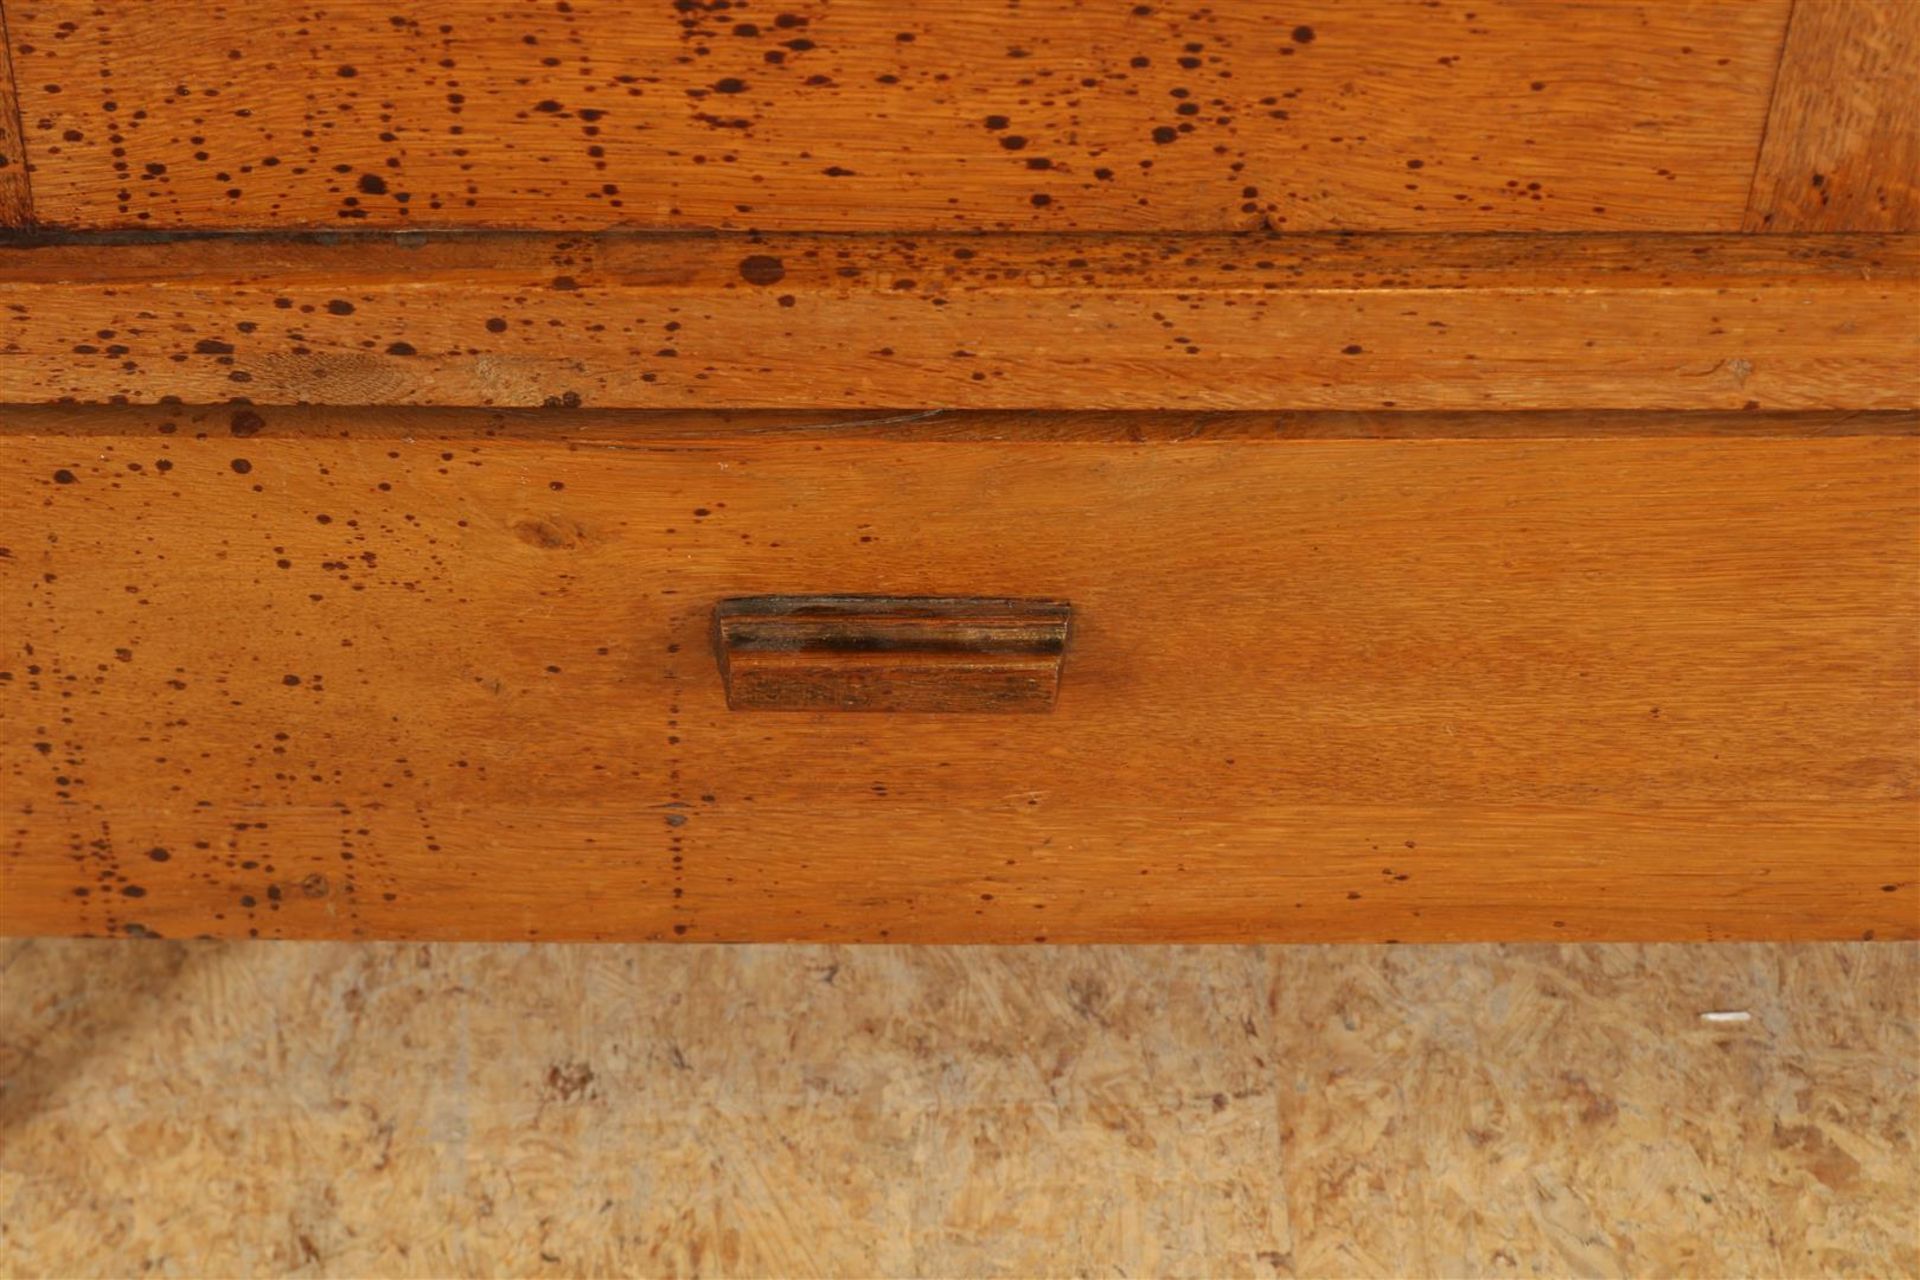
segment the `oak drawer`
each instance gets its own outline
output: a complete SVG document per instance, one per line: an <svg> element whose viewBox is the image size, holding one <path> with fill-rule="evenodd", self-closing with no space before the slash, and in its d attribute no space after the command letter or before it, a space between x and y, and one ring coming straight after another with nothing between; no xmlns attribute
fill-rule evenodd
<svg viewBox="0 0 1920 1280"><path fill-rule="evenodd" d="M1564 438L1291 438L1217 418L1198 440L958 427L653 430L644 418L590 421L281 410L236 437L227 409L12 413L0 441L0 556L4 923L7 930L191 935L904 940L1912 936L1920 835L1920 447L1907 414L1877 435L1702 435L1671 414L1610 435L1574 415ZM1009 715L730 710L713 643L715 603L735 597L824 594L1019 598L1067 602L1073 619L1053 707Z"/></svg>
<svg viewBox="0 0 1920 1280"><path fill-rule="evenodd" d="M74 0L37 0L8 14L35 208L43 220L79 227L228 228L471 226L926 230L1411 229L1738 229L1759 158L1790 13L1789 0L1714 0L1693 4L1243 5L1197 10L1036 0L1013 10L954 0L903 7L880 0L807 0L751 17L737 6L502 6L483 0L445 0L416 17L357 2L318 12L274 1L218 11L176 0L101 10Z"/></svg>

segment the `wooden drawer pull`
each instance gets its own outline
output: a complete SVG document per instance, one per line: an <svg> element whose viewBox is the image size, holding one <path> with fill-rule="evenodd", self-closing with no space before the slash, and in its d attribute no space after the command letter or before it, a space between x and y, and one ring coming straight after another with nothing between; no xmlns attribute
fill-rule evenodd
<svg viewBox="0 0 1920 1280"><path fill-rule="evenodd" d="M1047 712L1055 701L1069 628L1070 605L1055 601L931 597L763 596L721 600L714 611L715 646L729 706L733 710L826 710L960 713Z"/></svg>

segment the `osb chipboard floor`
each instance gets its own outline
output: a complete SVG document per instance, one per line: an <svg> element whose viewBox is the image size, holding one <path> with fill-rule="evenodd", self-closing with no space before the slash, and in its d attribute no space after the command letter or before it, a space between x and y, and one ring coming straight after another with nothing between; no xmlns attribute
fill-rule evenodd
<svg viewBox="0 0 1920 1280"><path fill-rule="evenodd" d="M966 949L203 944L26 941L0 944L0 1264L9 1275L1395 1275L1912 1275L1920 1271L1915 1234L1919 945ZM1747 1022L1703 1022L1706 1011L1748 1011Z"/></svg>

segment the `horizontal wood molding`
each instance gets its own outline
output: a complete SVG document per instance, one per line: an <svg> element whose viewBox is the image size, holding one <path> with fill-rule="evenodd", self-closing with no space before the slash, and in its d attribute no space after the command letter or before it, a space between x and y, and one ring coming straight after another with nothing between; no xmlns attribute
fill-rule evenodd
<svg viewBox="0 0 1920 1280"><path fill-rule="evenodd" d="M619 444L523 436L298 433L258 430L0 436L0 782L0 930L183 936L1024 940L1911 937L1920 932L1920 440L1912 437L1209 441L885 439L789 435ZM825 592L1072 600L1074 638L1055 709L1038 716L744 714L729 710L709 642L715 602L737 596Z"/></svg>
<svg viewBox="0 0 1920 1280"><path fill-rule="evenodd" d="M125 243L52 243L0 249L0 401L145 401L679 408L1400 409L1893 409L1920 406L1919 240L1900 236L630 236L473 235L332 240L204 239Z"/></svg>
<svg viewBox="0 0 1920 1280"><path fill-rule="evenodd" d="M1044 0L989 6L974 0L797 0L766 12L728 4L500 4L495 0L442 0L426 12L355 0L315 8L280 0L214 7L188 0L101 5L88 0L8 0L41 219L61 226L243 229L360 226L942 230L1735 230L1740 225L1787 19L1788 0L1586 3L1575 0L1241 3L1203 7Z"/></svg>

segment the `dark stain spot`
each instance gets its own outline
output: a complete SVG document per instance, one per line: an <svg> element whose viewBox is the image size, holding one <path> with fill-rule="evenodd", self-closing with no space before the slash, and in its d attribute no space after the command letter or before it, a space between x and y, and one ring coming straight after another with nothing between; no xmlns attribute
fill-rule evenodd
<svg viewBox="0 0 1920 1280"><path fill-rule="evenodd" d="M586 1093L595 1080L595 1075L589 1064L582 1062L553 1063L545 1076L546 1096L551 1101L570 1102Z"/></svg>
<svg viewBox="0 0 1920 1280"><path fill-rule="evenodd" d="M494 317L488 319L485 323L486 330L493 333L501 333L507 331L508 325L504 318Z"/></svg>
<svg viewBox="0 0 1920 1280"><path fill-rule="evenodd" d="M784 263L778 256L755 254L742 259L739 264L739 273L747 282L759 286L769 286L782 280L785 275Z"/></svg>
<svg viewBox="0 0 1920 1280"><path fill-rule="evenodd" d="M410 344L403 341L396 341L389 344L386 350L387 354L397 356L412 356L416 354L416 349Z"/></svg>
<svg viewBox="0 0 1920 1280"><path fill-rule="evenodd" d="M230 463L231 469L236 473L245 475L252 471L252 463L247 458L233 458Z"/></svg>
<svg viewBox="0 0 1920 1280"><path fill-rule="evenodd" d="M236 437L250 437L258 433L265 425L264 420L258 413L250 409L240 409L232 414L229 425L230 434Z"/></svg>
<svg viewBox="0 0 1920 1280"><path fill-rule="evenodd" d="M1295 26L1291 34L1293 41L1299 44L1307 44L1313 42L1316 37L1315 31L1311 26L1305 25Z"/></svg>
<svg viewBox="0 0 1920 1280"><path fill-rule="evenodd" d="M577 533L549 520L538 518L527 518L515 522L511 527L515 536L527 544L547 549L570 548L578 543Z"/></svg>
<svg viewBox="0 0 1920 1280"><path fill-rule="evenodd" d="M53 479L57 484L68 485L76 483L76 477L72 471L64 468L56 470L53 474Z"/></svg>
<svg viewBox="0 0 1920 1280"><path fill-rule="evenodd" d="M363 173L357 183L358 190L364 194L375 195L385 194L388 189L386 182L379 175L371 173Z"/></svg>
<svg viewBox="0 0 1920 1280"><path fill-rule="evenodd" d="M1176 140L1178 135L1177 130L1170 126L1163 126L1155 127L1151 135L1154 142L1163 145L1169 144Z"/></svg>
<svg viewBox="0 0 1920 1280"><path fill-rule="evenodd" d="M209 338L197 341L194 348L195 353L213 355L230 354L234 352L233 344L223 341Z"/></svg>
<svg viewBox="0 0 1920 1280"><path fill-rule="evenodd" d="M327 302L326 308L329 313L338 316L352 315L356 308L351 302L341 299L332 299Z"/></svg>

